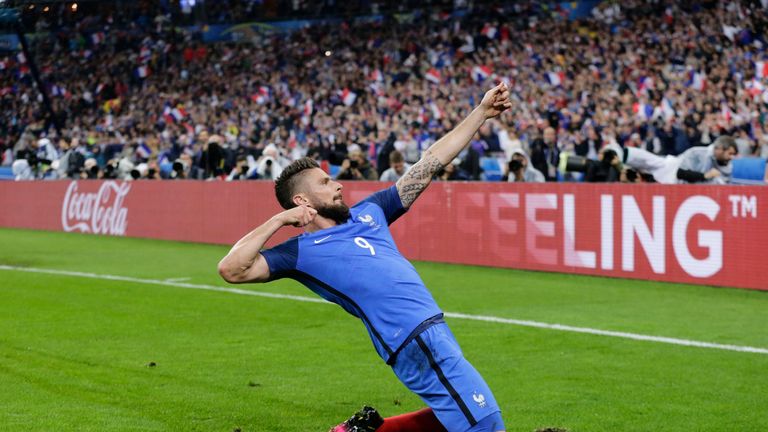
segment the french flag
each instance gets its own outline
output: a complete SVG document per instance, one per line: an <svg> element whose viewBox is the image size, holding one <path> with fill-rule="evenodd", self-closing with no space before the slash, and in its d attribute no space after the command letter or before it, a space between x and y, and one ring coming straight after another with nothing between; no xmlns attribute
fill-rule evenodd
<svg viewBox="0 0 768 432"><path fill-rule="evenodd" d="M728 123L730 123L732 119L733 115L732 111L728 104L724 102L722 103L721 104L721 117Z"/></svg>
<svg viewBox="0 0 768 432"><path fill-rule="evenodd" d="M444 112L443 111L435 102L431 102L429 105L430 109L432 113L432 117L437 120L441 120L444 116Z"/></svg>
<svg viewBox="0 0 768 432"><path fill-rule="evenodd" d="M768 62L764 61L757 61L759 62L755 62L755 73L757 78L761 79L767 77L768 77Z"/></svg>
<svg viewBox="0 0 768 432"><path fill-rule="evenodd" d="M150 147L145 143L141 143L136 149L136 154L140 157L144 159L145 159L149 158L152 153L152 151Z"/></svg>
<svg viewBox="0 0 768 432"><path fill-rule="evenodd" d="M346 106L350 106L354 104L357 97L357 94L347 88L344 88L344 90L340 92L340 94L342 101Z"/></svg>
<svg viewBox="0 0 768 432"><path fill-rule="evenodd" d="M261 105L262 104L266 103L270 96L270 89L265 86L260 86L257 93L251 96L251 100Z"/></svg>
<svg viewBox="0 0 768 432"><path fill-rule="evenodd" d="M177 107L172 109L170 113L172 117L173 117L175 121L180 122L185 118L187 117L188 113L181 106L177 106Z"/></svg>
<svg viewBox="0 0 768 432"><path fill-rule="evenodd" d="M422 106L419 110L419 114L416 119L417 122L422 125L426 123L428 121L427 110L424 108Z"/></svg>
<svg viewBox="0 0 768 432"><path fill-rule="evenodd" d="M96 32L91 35L91 40L94 45L97 45L101 43L105 40L105 34L102 32Z"/></svg>
<svg viewBox="0 0 768 432"><path fill-rule="evenodd" d="M370 73L369 78L370 80L376 82L383 82L384 80L382 72L378 69L375 69Z"/></svg>
<svg viewBox="0 0 768 432"><path fill-rule="evenodd" d="M491 67L485 66L474 66L471 71L471 75L472 79L476 82L481 82L488 78L492 73Z"/></svg>
<svg viewBox="0 0 768 432"><path fill-rule="evenodd" d="M633 104L633 112L637 117L641 119L646 120L652 117L654 109L653 106L649 105L649 104L637 102Z"/></svg>
<svg viewBox="0 0 768 432"><path fill-rule="evenodd" d="M146 46L142 46L142 47L139 54L139 58L140 62L145 63L149 61L151 57L151 52L150 48Z"/></svg>
<svg viewBox="0 0 768 432"><path fill-rule="evenodd" d="M671 103L668 98L666 98L666 97L662 99L661 103L661 107L662 115L663 113L665 119L668 120L674 117L676 113Z"/></svg>
<svg viewBox="0 0 768 432"><path fill-rule="evenodd" d="M136 69L136 73L137 77L142 78L142 79L148 77L151 73L149 67L145 66L141 66Z"/></svg>
<svg viewBox="0 0 768 432"><path fill-rule="evenodd" d="M99 83L96 88L95 91L95 92L97 95L101 93L105 86L105 84L101 83Z"/></svg>
<svg viewBox="0 0 768 432"><path fill-rule="evenodd" d="M638 92L645 93L654 86L654 82L652 78L647 76L643 76L639 78L638 83Z"/></svg>
<svg viewBox="0 0 768 432"><path fill-rule="evenodd" d="M303 105L302 115L300 120L304 126L308 126L310 123L312 115L314 111L313 100L309 98Z"/></svg>
<svg viewBox="0 0 768 432"><path fill-rule="evenodd" d="M482 29L481 34L485 36L489 39L493 39L497 36L498 31L496 27L486 23Z"/></svg>
<svg viewBox="0 0 768 432"><path fill-rule="evenodd" d="M425 78L429 81L435 84L440 84L441 80L441 75L439 71L435 68L431 68L425 73Z"/></svg>
<svg viewBox="0 0 768 432"><path fill-rule="evenodd" d="M760 80L754 79L745 83L745 88L750 95L754 98L762 94L765 89L765 87Z"/></svg>
<svg viewBox="0 0 768 432"><path fill-rule="evenodd" d="M174 122L174 118L172 114L172 109L170 106L166 105L163 112L163 117L166 123L172 123Z"/></svg>
<svg viewBox="0 0 768 432"><path fill-rule="evenodd" d="M553 86L561 86L562 84L565 80L565 73L561 71L559 72L550 72L546 74L546 78L549 83Z"/></svg>
<svg viewBox="0 0 768 432"><path fill-rule="evenodd" d="M691 87L692 89L702 91L706 89L706 74L692 71L689 74L688 80L686 83L686 87Z"/></svg>

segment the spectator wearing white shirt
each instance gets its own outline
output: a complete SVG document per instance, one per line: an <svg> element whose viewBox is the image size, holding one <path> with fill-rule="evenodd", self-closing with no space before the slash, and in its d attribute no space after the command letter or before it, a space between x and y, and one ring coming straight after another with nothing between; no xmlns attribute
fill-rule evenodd
<svg viewBox="0 0 768 432"><path fill-rule="evenodd" d="M390 153L389 158L390 168L384 171L380 177L380 181L393 182L398 180L407 172L411 165L405 163L403 154L396 150Z"/></svg>

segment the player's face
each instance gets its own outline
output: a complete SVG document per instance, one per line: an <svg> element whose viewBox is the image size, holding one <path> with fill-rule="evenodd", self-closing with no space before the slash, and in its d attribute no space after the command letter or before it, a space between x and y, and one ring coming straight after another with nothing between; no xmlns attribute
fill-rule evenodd
<svg viewBox="0 0 768 432"><path fill-rule="evenodd" d="M304 178L304 190L303 194L307 204L318 212L318 215L334 221L338 224L343 224L349 218L350 210L343 200L341 184L330 178L322 169L316 168L307 172Z"/></svg>
<svg viewBox="0 0 768 432"><path fill-rule="evenodd" d="M329 206L341 204L345 205L343 200L342 191L343 188L341 184L331 178L321 168L314 168L305 173L304 180L304 193L309 205L315 208L325 206Z"/></svg>
<svg viewBox="0 0 768 432"><path fill-rule="evenodd" d="M725 149L721 148L714 148L714 155L719 165L723 166L728 164L736 155L736 151L733 147L729 147Z"/></svg>

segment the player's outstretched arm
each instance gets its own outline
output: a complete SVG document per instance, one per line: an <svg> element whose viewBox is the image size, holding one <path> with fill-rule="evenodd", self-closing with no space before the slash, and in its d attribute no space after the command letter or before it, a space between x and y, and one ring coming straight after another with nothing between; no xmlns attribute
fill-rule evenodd
<svg viewBox="0 0 768 432"><path fill-rule="evenodd" d="M430 147L418 162L408 170L404 176L399 179L396 185L402 203L405 208L409 207L430 183L434 175L444 166L452 161L469 143L472 137L487 119L496 117L511 106L508 89L505 83L501 83L486 93L481 102L460 124Z"/></svg>
<svg viewBox="0 0 768 432"><path fill-rule="evenodd" d="M218 263L218 272L223 279L230 283L263 282L269 280L270 272L266 260L260 252L265 244L274 233L284 226L290 225L295 226L305 226L313 220L317 213L315 209L305 206L298 206L275 215L266 222L239 240L225 257Z"/></svg>

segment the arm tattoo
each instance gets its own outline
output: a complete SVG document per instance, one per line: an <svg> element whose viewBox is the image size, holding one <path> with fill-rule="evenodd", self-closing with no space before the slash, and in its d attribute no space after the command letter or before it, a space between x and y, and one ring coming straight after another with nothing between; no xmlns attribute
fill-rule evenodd
<svg viewBox="0 0 768 432"><path fill-rule="evenodd" d="M433 177L443 166L437 158L431 152L427 151L426 154L399 179L396 185L403 207L409 208L416 199L430 183Z"/></svg>

